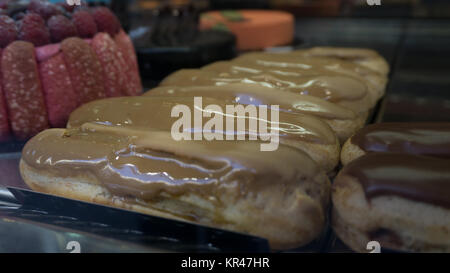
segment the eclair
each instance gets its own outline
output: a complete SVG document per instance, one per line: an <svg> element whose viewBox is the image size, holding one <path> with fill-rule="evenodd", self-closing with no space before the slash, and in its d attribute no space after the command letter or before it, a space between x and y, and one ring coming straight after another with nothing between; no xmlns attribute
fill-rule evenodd
<svg viewBox="0 0 450 273"><path fill-rule="evenodd" d="M272 67L284 70L291 70L305 74L324 74L332 72L352 77L366 82L371 96L371 100L373 105L384 95L387 82L387 77L361 65L335 58L319 57L306 57L294 52L286 53L259 53L257 52L244 54L232 61L235 63L241 63L245 64L254 63L267 67Z"/></svg>
<svg viewBox="0 0 450 273"><path fill-rule="evenodd" d="M21 174L25 182L34 190L80 200L118 207L135 211L259 236L267 239L273 249L288 249L304 245L318 236L324 227L331 186L326 175L306 153L281 144L276 151L262 153L259 141L175 141L169 133L136 126L127 127L104 123L84 123L81 127L66 129L51 129L42 132L30 140L24 148L20 165Z"/></svg>
<svg viewBox="0 0 450 273"><path fill-rule="evenodd" d="M382 123L372 124L360 130L348 140L344 145L341 154L341 161L344 166L359 157L371 152L393 152L432 156L446 158L450 158L450 123L440 122L412 122L404 123L394 122L392 123Z"/></svg>
<svg viewBox="0 0 450 273"><path fill-rule="evenodd" d="M393 250L409 252L450 252L450 160L424 156L394 153L369 153L351 162L342 169L334 181L332 191L333 210L332 215L332 226L335 232L342 241L354 250L360 252L366 252L369 241L377 241L382 248Z"/></svg>
<svg viewBox="0 0 450 273"><path fill-rule="evenodd" d="M302 56L313 57L326 57L337 58L345 61L349 61L361 65L379 73L382 75L387 76L390 70L389 65L385 59L375 51L370 49L364 48L354 48L332 47L313 47L313 48L297 50L293 51L294 54L301 54Z"/></svg>
<svg viewBox="0 0 450 273"><path fill-rule="evenodd" d="M220 106L221 112L215 111L213 115L220 115L222 128L200 128L204 132L213 133L212 129L217 133L230 134L236 134L235 125L231 129L226 123L226 117L235 117L238 124L238 119L244 119L245 126L243 134L257 134L259 138L262 132L250 128L250 117L246 115L240 117L238 112L228 113L224 101L205 97L201 101L201 106L196 105L196 100L192 97L159 97L155 96L147 97L127 97L103 99L83 105L71 114L67 127L72 128L79 127L86 123L92 122L102 124L111 124L124 127L137 127L145 129L156 130L171 132L173 125L179 118L171 116L175 105L186 105L192 112L196 109L202 111L204 123L208 122L210 114L206 114L211 105ZM252 118L254 125L264 123L268 132L276 131L280 143L301 150L306 153L322 168L327 172L334 170L339 161L340 145L336 135L328 125L319 119L312 116L296 113L283 112L274 110L268 110L266 118L260 116ZM197 131L194 123L190 121L189 127L182 129L189 132ZM276 111L279 120L275 122L270 117ZM222 137L225 141L227 137ZM233 139L237 139L236 135Z"/></svg>
<svg viewBox="0 0 450 273"><path fill-rule="evenodd" d="M249 83L258 85L292 92L298 94L305 95L309 95L323 99L347 108L358 114L366 115L373 106L370 99L367 86L365 83L357 79L337 74L302 75L302 73L281 71L277 69L255 67L250 65L242 65L231 62L219 62L214 65L223 65L223 72L219 72L202 69L184 69L174 72L163 80L159 86L216 86L234 83Z"/></svg>
<svg viewBox="0 0 450 273"><path fill-rule="evenodd" d="M272 105L278 105L281 112L290 112L311 115L320 119L327 123L337 135L341 143L342 143L355 132L363 126L368 116L358 116L351 110L316 97L306 95L302 95L280 90L275 91L273 88L265 87L252 84L230 84L222 86L202 86L180 87L168 86L158 87L148 91L144 96L186 97L192 97L196 96L216 98L223 101L227 104L232 104L237 103L247 105L266 105L269 107Z"/></svg>

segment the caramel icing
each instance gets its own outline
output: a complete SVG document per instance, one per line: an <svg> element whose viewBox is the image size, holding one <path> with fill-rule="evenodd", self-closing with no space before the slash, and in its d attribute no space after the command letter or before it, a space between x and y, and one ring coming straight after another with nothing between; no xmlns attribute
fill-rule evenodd
<svg viewBox="0 0 450 273"><path fill-rule="evenodd" d="M108 125L127 127L135 127L145 129L159 130L170 132L172 125L179 117L171 117L171 112L173 107L179 104L187 105L193 112L194 106L194 99L191 97L142 97L128 97L112 98L95 101L84 105L72 113L68 123L68 127L79 127L86 123L91 122ZM275 129L279 131L281 143L286 138L310 142L320 144L335 144L336 138L333 132L329 126L321 121L313 117L296 113L279 112L279 122L274 127L270 121L270 111L268 111L268 120L256 118L258 122L266 122L267 126L269 132ZM203 110L207 105L214 104L220 106L224 112L226 108L223 101L210 98L203 98ZM235 134L236 132L227 130L224 117L224 125L223 123L224 134ZM194 132L194 128L183 128L187 130ZM232 116L238 118L237 114L235 112ZM215 113L223 116L225 113ZM246 118L248 124L248 116L239 118ZM245 125L248 131L249 126Z"/></svg>
<svg viewBox="0 0 450 273"><path fill-rule="evenodd" d="M390 69L388 64L386 60L375 51L370 49L362 48L347 48L325 47L313 47L315 48L296 50L291 53L298 54L303 56L316 57L326 57L337 58L343 60L350 61L369 68L383 75L387 75Z"/></svg>
<svg viewBox="0 0 450 273"><path fill-rule="evenodd" d="M318 57L306 57L301 54L295 52L287 53L273 53L257 52L255 53L247 53L233 60L233 62L246 64L253 63L263 66L270 67L274 67L286 69L293 69L302 73L335 73L356 78L365 81L363 76L371 74L377 74L372 70L360 65L336 58Z"/></svg>
<svg viewBox="0 0 450 273"><path fill-rule="evenodd" d="M370 153L353 161L344 167L339 176L346 175L351 176L356 178L363 188L365 195L369 200L376 197L393 195L402 197L408 199L450 208L450 162L449 160L423 156L394 153ZM338 178L336 187L340 182Z"/></svg>
<svg viewBox="0 0 450 273"><path fill-rule="evenodd" d="M304 75L296 71L289 71L281 69L248 64L242 64L230 62L218 62L201 70L191 69L186 69L178 71L167 77L161 84L161 86L175 85L179 86L200 85L223 85L233 83L248 83L259 84L263 86L285 90L300 94L314 96L334 102L345 101L355 101L363 99L367 94L367 87L365 83L357 79L332 73L327 73L316 75Z"/></svg>
<svg viewBox="0 0 450 273"><path fill-rule="evenodd" d="M170 86L158 87L147 92L144 96L189 97L198 96L215 98L223 101L227 104L235 103L257 105L279 105L280 111L307 114L326 119L351 120L356 118L355 113L348 109L315 97L304 95L300 95L285 91L274 92L273 88L265 87L252 84L231 84L222 86L203 86L181 87Z"/></svg>
<svg viewBox="0 0 450 273"><path fill-rule="evenodd" d="M371 49L363 48L354 48L332 47L314 47L307 49L301 49L292 51L292 53L305 55L316 56L336 57L337 58L347 60L354 60L370 58L382 58L377 52Z"/></svg>
<svg viewBox="0 0 450 273"><path fill-rule="evenodd" d="M93 123L85 123L80 127L68 129L52 129L41 132L27 143L23 150L22 158L28 165L39 170L48 172L59 177L72 177L94 175L100 183L115 195L149 201L163 194L174 196L192 193L196 193L212 201L219 201L225 192L229 196L238 198L242 196L255 194L274 183L282 187L289 185L299 185L306 179L315 177L320 171L315 163L304 152L281 145L275 152L260 152L260 141L174 141L169 133L134 127L126 127Z"/></svg>
<svg viewBox="0 0 450 273"><path fill-rule="evenodd" d="M441 122L413 123L381 123L370 125L362 129L351 138L351 143L356 145L366 152L396 152L427 155L450 158L450 123Z"/></svg>
<svg viewBox="0 0 450 273"><path fill-rule="evenodd" d="M386 76L380 74L371 69L361 65L336 58L318 57L306 57L301 54L294 52L289 53L251 53L245 54L233 60L233 62L246 64L253 63L264 66L269 67L287 69L293 70L305 74L324 74L332 72L354 78L365 82L372 97L372 102L373 104L383 95L387 80Z"/></svg>

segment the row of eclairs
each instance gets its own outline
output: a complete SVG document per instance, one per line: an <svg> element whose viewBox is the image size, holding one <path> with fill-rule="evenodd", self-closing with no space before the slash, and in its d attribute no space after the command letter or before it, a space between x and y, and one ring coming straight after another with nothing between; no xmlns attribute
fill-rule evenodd
<svg viewBox="0 0 450 273"><path fill-rule="evenodd" d="M365 252L368 241L378 241L383 248L414 252L450 252L450 175L448 158L450 154L450 123L380 123L366 126L369 117L384 94L388 80L389 66L383 57L370 49L318 47L283 53L252 52L243 54L230 61L219 61L197 69L182 69L166 77L159 86L142 94L136 56L130 40L120 27L111 30L102 25L103 16L95 20L95 11L91 13L100 29L90 37L65 37L58 43L38 46L29 41L12 41L2 51L2 101L0 119L2 138L29 139L23 150L20 169L24 181L33 190L80 200L118 207L152 215L265 237L273 250L295 249L314 241L325 230L329 218L336 235L347 245L357 252ZM173 129L180 117L172 114L179 105L204 113L200 118L222 116L224 138L174 138ZM255 120L270 132L277 132L279 142L274 150L261 150L267 139L257 130L246 127L241 131L224 123L230 116L249 125ZM263 117L254 117L245 112L209 112L204 109L212 105L219 109L242 105L241 109L265 106L269 114ZM195 122L183 123L181 131L196 134ZM216 127L201 127L203 135L217 132ZM269 119L274 113L278 121Z"/></svg>

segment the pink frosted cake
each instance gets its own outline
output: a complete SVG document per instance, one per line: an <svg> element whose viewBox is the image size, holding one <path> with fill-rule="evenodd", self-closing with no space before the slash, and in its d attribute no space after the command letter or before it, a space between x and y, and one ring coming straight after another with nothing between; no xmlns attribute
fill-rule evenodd
<svg viewBox="0 0 450 273"><path fill-rule="evenodd" d="M24 140L49 127L64 127L71 112L80 105L96 99L107 97L141 95L142 88L135 51L131 40L123 30L116 16L107 7L97 7L91 8L84 6L73 8L63 4L55 5L46 1L32 0L29 4L18 9L5 2L0 1L0 142L12 138Z"/></svg>

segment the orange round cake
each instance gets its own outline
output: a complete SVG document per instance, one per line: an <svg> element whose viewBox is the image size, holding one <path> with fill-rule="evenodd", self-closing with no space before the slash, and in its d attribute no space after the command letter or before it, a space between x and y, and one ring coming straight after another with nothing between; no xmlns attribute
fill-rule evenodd
<svg viewBox="0 0 450 273"><path fill-rule="evenodd" d="M279 11L253 10L241 10L237 11L213 11L202 14L200 25L200 29L209 29L213 28L229 30L237 36L237 46L239 50L256 50L265 48L290 44L293 40L294 36L294 17L290 13Z"/></svg>

